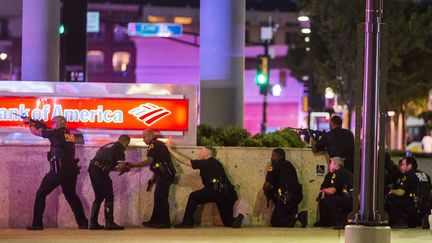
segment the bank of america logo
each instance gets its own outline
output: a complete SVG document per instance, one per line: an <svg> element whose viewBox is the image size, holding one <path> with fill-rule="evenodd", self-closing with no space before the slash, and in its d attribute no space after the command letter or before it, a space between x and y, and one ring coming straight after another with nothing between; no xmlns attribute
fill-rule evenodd
<svg viewBox="0 0 432 243"><path fill-rule="evenodd" d="M139 120L146 124L148 126L150 126L159 120L171 114L171 111L168 110L162 107L160 107L150 103L145 103L147 104L142 104L138 107L128 111L128 113L134 116Z"/></svg>

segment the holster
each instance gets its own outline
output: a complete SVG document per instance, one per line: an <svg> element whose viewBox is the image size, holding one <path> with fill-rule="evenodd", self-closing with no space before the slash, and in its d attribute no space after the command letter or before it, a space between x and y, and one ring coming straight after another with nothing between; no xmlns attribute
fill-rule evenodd
<svg viewBox="0 0 432 243"><path fill-rule="evenodd" d="M156 162L150 166L150 170L156 173L164 174L168 175L172 177L175 176L174 172L172 170L168 165L166 162Z"/></svg>
<svg viewBox="0 0 432 243"><path fill-rule="evenodd" d="M57 156L52 156L50 160L50 170L53 171L54 171L54 173L58 174L61 169L62 165L62 163L61 159L56 157Z"/></svg>
<svg viewBox="0 0 432 243"><path fill-rule="evenodd" d="M212 180L213 190L220 194L225 196L229 195L234 188L233 187L228 181L221 177L217 178L213 178Z"/></svg>

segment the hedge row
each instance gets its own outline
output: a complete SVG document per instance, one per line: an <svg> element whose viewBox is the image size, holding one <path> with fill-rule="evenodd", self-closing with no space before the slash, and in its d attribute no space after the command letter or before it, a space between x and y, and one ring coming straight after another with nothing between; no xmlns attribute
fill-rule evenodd
<svg viewBox="0 0 432 243"><path fill-rule="evenodd" d="M303 142L302 142L299 135L294 131L287 128L270 133L264 134L258 134L251 136L249 132L243 128L231 126L224 128L216 128L207 124L202 124L198 126L197 139L197 144L200 146L233 146L256 147L288 147L301 148L307 145Z"/></svg>

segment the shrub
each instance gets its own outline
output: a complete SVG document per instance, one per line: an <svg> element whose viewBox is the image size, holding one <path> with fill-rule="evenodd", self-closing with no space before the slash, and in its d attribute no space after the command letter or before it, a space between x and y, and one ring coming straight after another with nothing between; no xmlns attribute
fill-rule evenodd
<svg viewBox="0 0 432 243"><path fill-rule="evenodd" d="M305 147L305 143L301 141L300 136L294 131L286 128L269 134L256 134L255 136L251 137L248 131L239 127L231 126L224 128L214 128L213 126L206 124L202 124L198 126L197 143L200 146L235 146L258 147Z"/></svg>

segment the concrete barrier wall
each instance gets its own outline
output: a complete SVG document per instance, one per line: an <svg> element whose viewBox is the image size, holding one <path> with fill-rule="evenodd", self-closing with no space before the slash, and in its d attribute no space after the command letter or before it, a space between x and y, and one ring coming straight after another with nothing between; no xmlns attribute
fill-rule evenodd
<svg viewBox="0 0 432 243"><path fill-rule="evenodd" d="M46 159L46 152L49 146L33 145L0 145L1 160L0 181L0 228L10 228L23 227L31 223L35 194L45 173L49 171L49 165ZM236 188L240 199L237 204L237 211L246 215L244 225L269 225L272 207L267 208L267 202L261 189L266 173L266 168L270 160L272 148L244 148L223 147L217 148L218 156ZM147 182L151 176L149 168L136 169L120 177L116 172L111 173L115 195L115 222L128 226L140 226L142 221L150 219L153 205L153 192L146 192ZM303 187L304 197L299 210L309 210L309 224L315 223L316 213L316 204L315 199L324 175L316 172L317 165L327 169L325 156L321 155L315 155L308 149L286 149L287 159L293 162ZM189 193L202 187L199 172L173 161L178 172L176 183L171 187L169 199L172 224L181 222ZM45 227L77 227L73 215L61 192L61 188L58 188L48 196L44 218ZM87 169L89 161L94 155L99 147L78 146L75 154L80 158L81 173L78 178L77 193L82 200L85 212L88 218L94 195ZM222 225L216 206L211 203L198 210L195 220L203 225ZM146 148L131 147L126 150L126 161L135 162L146 159ZM184 153L192 158L196 158L197 147L179 147L178 151ZM100 223L104 222L102 209L99 218Z"/></svg>

